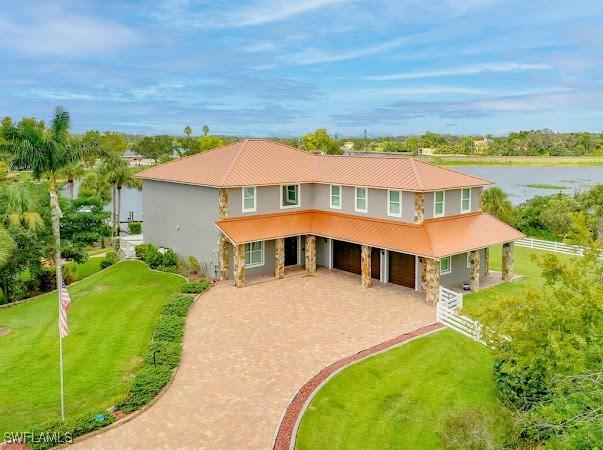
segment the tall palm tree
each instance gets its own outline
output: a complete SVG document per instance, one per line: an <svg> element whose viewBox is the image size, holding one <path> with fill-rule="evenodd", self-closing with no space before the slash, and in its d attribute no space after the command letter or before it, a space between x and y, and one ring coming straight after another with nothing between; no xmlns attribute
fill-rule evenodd
<svg viewBox="0 0 603 450"><path fill-rule="evenodd" d="M32 231L36 231L42 228L44 224L40 213L37 211L31 196L22 184L14 184L6 188L6 203L3 209L6 219L6 225L11 226L21 226Z"/></svg>
<svg viewBox="0 0 603 450"><path fill-rule="evenodd" d="M70 199L73 200L74 198L74 184L75 180L81 179L85 172L81 161L74 161L66 166L61 170L61 174L67 179L68 186Z"/></svg>
<svg viewBox="0 0 603 450"><path fill-rule="evenodd" d="M483 190L481 198L483 211L484 211L494 216L507 223L512 223L514 210L512 204L509 200L507 195L503 190L498 187L494 187Z"/></svg>
<svg viewBox="0 0 603 450"><path fill-rule="evenodd" d="M207 136L209 132L209 128L207 124L203 125L202 130L204 135Z"/></svg>
<svg viewBox="0 0 603 450"><path fill-rule="evenodd" d="M117 157L109 157L104 160L102 170L107 180L113 186L113 235L119 236L120 232L121 191L123 186L130 187L138 187L139 181L133 177L134 173L130 168L125 160Z"/></svg>
<svg viewBox="0 0 603 450"><path fill-rule="evenodd" d="M61 268L60 219L62 215L59 205L57 179L59 172L69 165L90 156L101 152L100 148L94 145L90 145L89 141L79 140L71 136L69 132L70 124L70 114L59 106L56 110L50 127L46 129L25 124L10 128L4 132L13 156L12 164L15 169L23 170L27 169L32 171L35 178L47 177L50 182L49 194L54 242L54 252L57 286L61 286L62 282Z"/></svg>
<svg viewBox="0 0 603 450"><path fill-rule="evenodd" d="M0 226L0 267L7 263L11 255L13 250L14 250L15 244L12 238L9 233L4 227ZM6 298L5 301L9 301Z"/></svg>

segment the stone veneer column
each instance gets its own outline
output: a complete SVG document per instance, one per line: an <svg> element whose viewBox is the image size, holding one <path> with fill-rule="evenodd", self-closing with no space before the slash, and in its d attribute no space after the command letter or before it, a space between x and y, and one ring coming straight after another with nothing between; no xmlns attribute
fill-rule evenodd
<svg viewBox="0 0 603 450"><path fill-rule="evenodd" d="M245 283L245 244L239 244L234 247L234 255L233 259L234 271L234 279L236 287L242 287Z"/></svg>
<svg viewBox="0 0 603 450"><path fill-rule="evenodd" d="M513 242L508 242L503 244L502 253L502 281L510 281L512 277L513 271Z"/></svg>
<svg viewBox="0 0 603 450"><path fill-rule="evenodd" d="M228 254L229 244L228 240L224 234L220 231L219 238L219 256L220 278L223 280L227 280L229 271L228 262ZM228 191L224 188L219 188L218 191L219 196L218 209L218 220L225 219L228 215Z"/></svg>
<svg viewBox="0 0 603 450"><path fill-rule="evenodd" d="M439 259L429 258L424 258L423 262L425 271L424 274L425 281L424 282L425 300L428 305L435 305L438 301L439 296L440 274L440 268Z"/></svg>
<svg viewBox="0 0 603 450"><path fill-rule="evenodd" d="M305 242L305 268L307 273L312 274L316 272L316 236L312 235L306 235Z"/></svg>
<svg viewBox="0 0 603 450"><path fill-rule="evenodd" d="M368 288L372 286L371 271L371 257L372 247L365 245L361 245L361 281L362 287Z"/></svg>
<svg viewBox="0 0 603 450"><path fill-rule="evenodd" d="M484 249L484 276L488 276L489 274L489 248L487 247L485 248Z"/></svg>
<svg viewBox="0 0 603 450"><path fill-rule="evenodd" d="M470 251L470 280L469 284L470 286L470 290L474 292L478 292L480 288L480 255L479 251Z"/></svg>
<svg viewBox="0 0 603 450"><path fill-rule="evenodd" d="M285 268L284 251L284 238L277 238L275 241L275 275L276 279L280 279L284 277Z"/></svg>
<svg viewBox="0 0 603 450"><path fill-rule="evenodd" d="M418 224L423 222L424 218L424 201L425 203L424 194L425 193L415 192L414 197L414 222Z"/></svg>

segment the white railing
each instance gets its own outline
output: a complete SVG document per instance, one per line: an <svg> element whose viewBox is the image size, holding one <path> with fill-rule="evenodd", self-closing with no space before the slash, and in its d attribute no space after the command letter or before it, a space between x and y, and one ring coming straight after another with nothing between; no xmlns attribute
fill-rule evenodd
<svg viewBox="0 0 603 450"><path fill-rule="evenodd" d="M437 321L456 331L482 343L482 332L480 323L466 316L461 315L458 311L462 307L463 301L463 295L440 286L439 291L439 299L436 307Z"/></svg>
<svg viewBox="0 0 603 450"><path fill-rule="evenodd" d="M560 242L549 241L526 237L527 238L522 238L515 241L515 245L528 248L566 254L583 256L584 252L584 248L580 246L576 245L565 244ZM603 252L599 257L603 260Z"/></svg>

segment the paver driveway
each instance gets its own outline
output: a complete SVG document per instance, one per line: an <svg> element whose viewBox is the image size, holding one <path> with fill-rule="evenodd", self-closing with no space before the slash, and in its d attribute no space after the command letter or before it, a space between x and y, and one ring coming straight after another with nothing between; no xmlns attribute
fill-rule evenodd
<svg viewBox="0 0 603 450"><path fill-rule="evenodd" d="M226 284L219 284L203 295L193 307L187 322L182 363L172 385L152 407L128 423L77 444L80 448L145 448L269 449L282 414L289 400L299 387L327 364L381 342L435 321L435 309L425 305L421 296L406 288L378 283L370 289L362 289L358 275L322 269L314 276L295 277L253 285L238 289Z"/></svg>

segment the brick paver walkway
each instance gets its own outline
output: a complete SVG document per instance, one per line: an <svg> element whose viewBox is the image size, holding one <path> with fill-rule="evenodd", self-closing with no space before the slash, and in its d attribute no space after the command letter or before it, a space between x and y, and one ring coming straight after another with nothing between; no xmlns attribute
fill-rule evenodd
<svg viewBox="0 0 603 450"><path fill-rule="evenodd" d="M171 387L151 408L127 423L77 444L81 448L115 449L140 448L269 449L287 403L298 388L324 367L337 360L412 330L435 322L435 309L424 304L422 296L409 289L393 285L377 284L369 289L362 289L358 276L322 269L315 276L287 278L237 289L226 284L219 284L206 293L193 307L187 322L182 364Z"/></svg>

